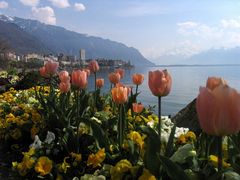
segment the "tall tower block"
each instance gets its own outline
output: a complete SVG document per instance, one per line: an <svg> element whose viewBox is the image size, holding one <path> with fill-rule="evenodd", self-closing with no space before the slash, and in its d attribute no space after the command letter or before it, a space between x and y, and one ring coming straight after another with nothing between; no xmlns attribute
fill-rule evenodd
<svg viewBox="0 0 240 180"><path fill-rule="evenodd" d="M85 58L86 60L85 53L85 49L80 49L79 53L80 57L79 60L80 58L80 64L83 65L85 64Z"/></svg>

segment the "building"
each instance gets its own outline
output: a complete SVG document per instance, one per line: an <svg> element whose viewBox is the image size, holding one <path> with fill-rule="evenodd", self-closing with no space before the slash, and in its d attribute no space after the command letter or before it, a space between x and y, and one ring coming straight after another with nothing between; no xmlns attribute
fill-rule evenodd
<svg viewBox="0 0 240 180"><path fill-rule="evenodd" d="M80 57L79 59L80 61L81 66L82 65L86 64L85 59L86 61L85 50L86 49L80 49L79 53Z"/></svg>

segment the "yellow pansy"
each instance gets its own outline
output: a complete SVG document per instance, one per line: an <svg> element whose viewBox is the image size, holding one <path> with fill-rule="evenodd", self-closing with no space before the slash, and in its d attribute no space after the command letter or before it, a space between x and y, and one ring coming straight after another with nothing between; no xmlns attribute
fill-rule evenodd
<svg viewBox="0 0 240 180"><path fill-rule="evenodd" d="M106 155L105 152L105 148L100 149L96 154L91 154L88 156L87 165L88 166L92 165L93 167L94 168L98 166L100 166L100 165L104 160Z"/></svg>
<svg viewBox="0 0 240 180"><path fill-rule="evenodd" d="M196 140L196 136L194 132L190 131L188 131L186 135L185 135L187 139L187 141L195 141Z"/></svg>
<svg viewBox="0 0 240 180"><path fill-rule="evenodd" d="M176 142L176 143L180 145L185 144L186 144L186 138L184 134L181 134L178 138Z"/></svg>
<svg viewBox="0 0 240 180"><path fill-rule="evenodd" d="M65 157L64 160L65 161L61 164L59 164L58 168L60 172L62 172L66 173L68 168L70 168L71 167L69 163L66 162L67 159L69 159L69 157Z"/></svg>
<svg viewBox="0 0 240 180"><path fill-rule="evenodd" d="M218 166L218 157L214 155L210 155L209 158L209 163L210 161L213 165L213 166L217 168ZM222 166L225 168L232 166L223 159L222 162Z"/></svg>
<svg viewBox="0 0 240 180"><path fill-rule="evenodd" d="M140 134L136 131L131 131L129 135L128 133L128 138L132 140L134 142L142 149L144 142Z"/></svg>
<svg viewBox="0 0 240 180"><path fill-rule="evenodd" d="M156 180L155 176L150 173L148 169L144 169L143 172L143 173L139 178L138 180Z"/></svg>
<svg viewBox="0 0 240 180"><path fill-rule="evenodd" d="M30 148L28 152L23 152L23 155L29 157L33 156L35 153L35 148Z"/></svg>
<svg viewBox="0 0 240 180"><path fill-rule="evenodd" d="M52 161L47 157L45 156L43 156L39 158L35 166L35 170L38 174L39 172L41 176L44 176L50 173L52 169Z"/></svg>
<svg viewBox="0 0 240 180"><path fill-rule="evenodd" d="M80 162L82 159L82 155L81 154L77 154L77 153L72 152L70 153L71 157L75 160L74 161Z"/></svg>
<svg viewBox="0 0 240 180"><path fill-rule="evenodd" d="M110 169L111 179L114 180L121 180L124 173L128 172L130 169L131 171L132 165L127 159L122 159L124 160L119 161L115 166Z"/></svg>

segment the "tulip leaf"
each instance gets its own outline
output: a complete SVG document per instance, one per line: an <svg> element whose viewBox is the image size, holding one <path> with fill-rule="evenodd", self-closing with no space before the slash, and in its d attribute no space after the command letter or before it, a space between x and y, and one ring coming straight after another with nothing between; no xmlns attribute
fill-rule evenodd
<svg viewBox="0 0 240 180"><path fill-rule="evenodd" d="M147 138L145 139L146 147L146 152L144 158L144 163L146 167L155 177L159 177L160 175L160 161L158 157L158 155L160 151L160 140L158 134L151 128L147 126L141 126L141 131L142 129L143 133L147 134Z"/></svg>
<svg viewBox="0 0 240 180"><path fill-rule="evenodd" d="M104 131L97 122L93 121L89 121L93 131L93 136L94 136L98 143L101 148L104 147L106 148L104 149L109 149L108 137L106 135Z"/></svg>
<svg viewBox="0 0 240 180"><path fill-rule="evenodd" d="M162 164L164 171L165 169L167 173L170 178L176 180L189 180L189 178L185 173L183 169L177 164L173 162L168 158L164 156L160 155L158 155L159 158Z"/></svg>
<svg viewBox="0 0 240 180"><path fill-rule="evenodd" d="M173 127L172 127L170 135L168 141L166 149L165 156L169 157L173 154L174 142L174 137L176 129L176 124L175 122Z"/></svg>

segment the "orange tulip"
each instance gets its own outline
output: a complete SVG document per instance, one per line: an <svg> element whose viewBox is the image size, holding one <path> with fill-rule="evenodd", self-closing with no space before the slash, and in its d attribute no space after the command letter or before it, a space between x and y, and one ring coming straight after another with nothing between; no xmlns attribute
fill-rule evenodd
<svg viewBox="0 0 240 180"><path fill-rule="evenodd" d="M134 103L132 104L133 108L133 112L137 113L141 113L143 110L144 106L142 104Z"/></svg>
<svg viewBox="0 0 240 180"><path fill-rule="evenodd" d="M133 74L132 76L132 80L135 85L141 85L144 79L144 75L142 74Z"/></svg>
<svg viewBox="0 0 240 180"><path fill-rule="evenodd" d="M115 87L126 87L127 89L127 95L129 95L132 89L132 87L124 85L124 84L120 82L116 84Z"/></svg>
<svg viewBox="0 0 240 180"><path fill-rule="evenodd" d="M125 72L125 70L124 69L121 68L117 69L113 72L121 74L120 75L121 80L124 76Z"/></svg>
<svg viewBox="0 0 240 180"><path fill-rule="evenodd" d="M227 85L227 83L224 79L216 77L209 77L207 80L206 87L210 89L210 90L214 90L215 88L221 84L223 85Z"/></svg>
<svg viewBox="0 0 240 180"><path fill-rule="evenodd" d="M208 134L218 136L228 135L238 133L240 129L240 95L235 89L231 88L225 84L221 83L212 90L204 87L200 87L200 92L197 98L196 105L197 112L201 128ZM212 87L214 86L209 86Z"/></svg>
<svg viewBox="0 0 240 180"><path fill-rule="evenodd" d="M88 66L90 71L94 73L97 73L95 72L99 71L99 66L97 61L95 60L93 60L89 62Z"/></svg>
<svg viewBox="0 0 240 180"><path fill-rule="evenodd" d="M72 84L80 88L81 89L83 89L87 87L87 82L88 84L87 79L87 73L84 71L78 70L76 70L72 72L71 76L72 80Z"/></svg>
<svg viewBox="0 0 240 180"><path fill-rule="evenodd" d="M71 87L70 82L62 82L59 84L59 88L62 93L67 93L70 89L70 85Z"/></svg>
<svg viewBox="0 0 240 180"><path fill-rule="evenodd" d="M110 82L115 85L115 84L119 83L120 79L120 74L118 73L113 72L109 74L108 77Z"/></svg>
<svg viewBox="0 0 240 180"><path fill-rule="evenodd" d="M118 104L123 104L127 101L128 97L128 89L125 87L114 87L114 89L113 87L111 91L112 95L113 101Z"/></svg>
<svg viewBox="0 0 240 180"><path fill-rule="evenodd" d="M49 61L44 65L46 70L46 73L50 75L54 75L57 71L59 64L60 63L56 62L49 60L51 61Z"/></svg>
<svg viewBox="0 0 240 180"><path fill-rule="evenodd" d="M96 80L96 84L97 88L102 88L104 84L104 79L100 78Z"/></svg>
<svg viewBox="0 0 240 180"><path fill-rule="evenodd" d="M172 79L170 75L167 71L168 70L159 71L161 70L157 70L155 71L150 71L149 74L149 79L148 84L151 91L153 95L160 97L160 96L164 96L168 95L171 89L172 83Z"/></svg>
<svg viewBox="0 0 240 180"><path fill-rule="evenodd" d="M64 83L69 82L70 82L70 80L69 73L66 71L61 71L59 74L59 78L61 82L66 82Z"/></svg>

